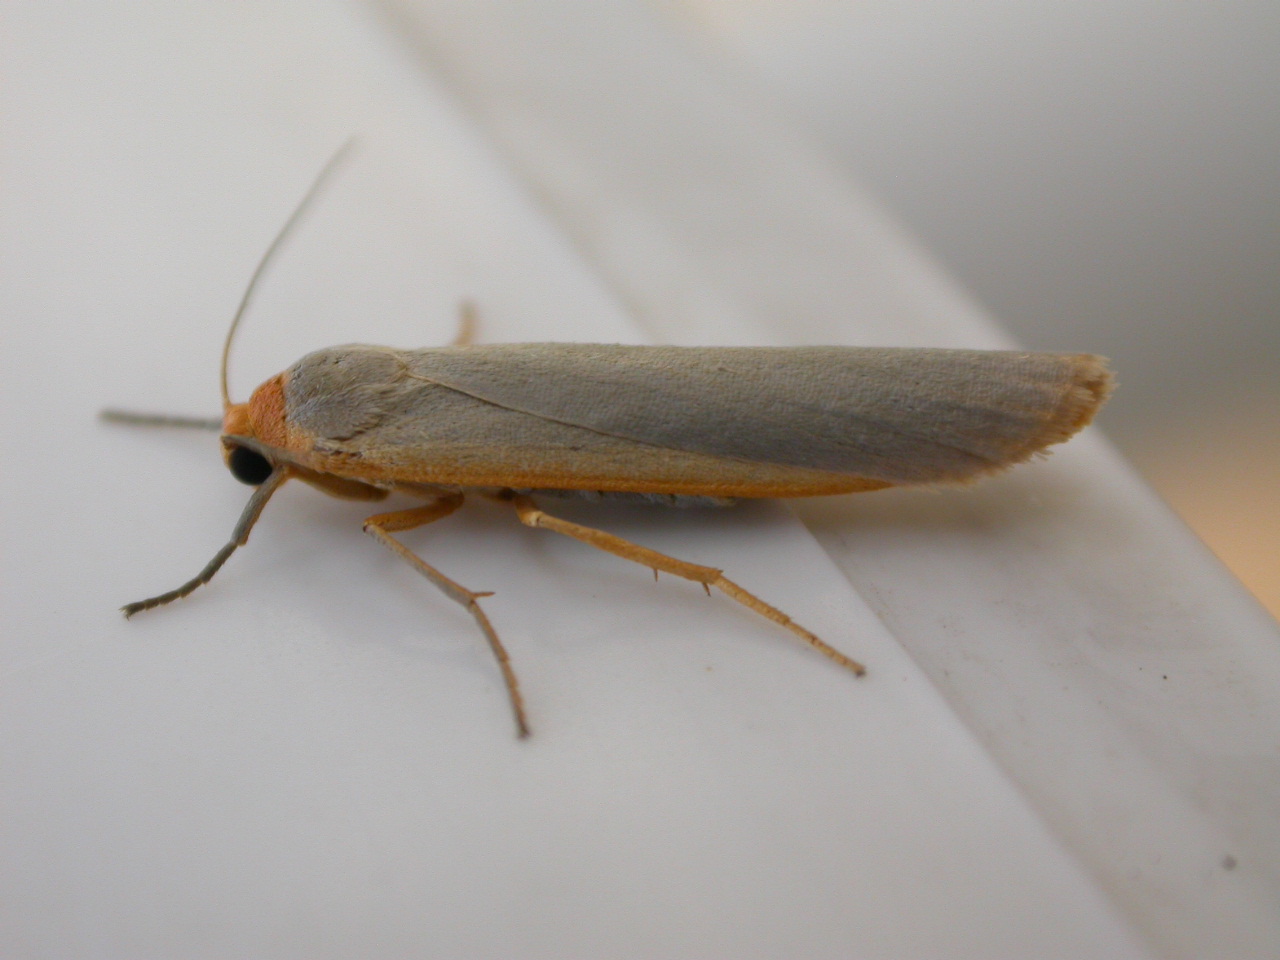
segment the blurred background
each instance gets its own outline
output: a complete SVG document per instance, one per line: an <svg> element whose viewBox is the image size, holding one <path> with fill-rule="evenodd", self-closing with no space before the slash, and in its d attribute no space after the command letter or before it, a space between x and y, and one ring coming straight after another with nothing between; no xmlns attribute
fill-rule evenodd
<svg viewBox="0 0 1280 960"><path fill-rule="evenodd" d="M839 0L656 0L690 33L798 125L807 126L1022 343L1031 348L1093 351L1113 357L1123 386L1104 416L1104 428L1161 494L1273 613L1280 618L1280 64L1280 6L1266 0L1219 4L1114 0L1106 4L988 0L928 3Z"/></svg>

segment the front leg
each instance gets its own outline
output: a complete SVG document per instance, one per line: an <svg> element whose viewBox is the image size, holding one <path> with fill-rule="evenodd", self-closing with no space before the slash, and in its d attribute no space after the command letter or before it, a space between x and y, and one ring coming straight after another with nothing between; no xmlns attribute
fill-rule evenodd
<svg viewBox="0 0 1280 960"><path fill-rule="evenodd" d="M790 631L812 647L858 676L865 674L864 666L830 646L786 615L726 578L721 570L684 561L662 554L606 532L577 524L546 514L527 495L513 494L512 500L521 522L531 527L549 529L578 540L594 547L653 569L656 574L659 570L703 584L704 589L714 586L736 601Z"/></svg>
<svg viewBox="0 0 1280 960"><path fill-rule="evenodd" d="M507 653L477 600L492 593L470 591L425 562L392 536L391 532L411 529L440 519L456 511L464 501L463 494L447 494L425 506L371 516L363 522L365 531L408 563L416 570L471 613L487 640L498 662L505 681L519 737L527 737L530 732L517 679Z"/></svg>
<svg viewBox="0 0 1280 960"><path fill-rule="evenodd" d="M208 583L235 550L246 543L252 529L269 499L293 473L288 467L276 466L262 484L255 490L243 511L230 540L196 576L174 590L145 600L130 603L121 608L126 618L132 617L136 613L163 605L186 596L202 585Z"/></svg>

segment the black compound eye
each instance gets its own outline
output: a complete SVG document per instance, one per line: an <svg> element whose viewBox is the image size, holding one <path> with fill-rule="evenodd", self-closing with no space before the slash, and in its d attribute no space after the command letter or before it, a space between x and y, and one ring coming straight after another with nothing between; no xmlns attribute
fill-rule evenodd
<svg viewBox="0 0 1280 960"><path fill-rule="evenodd" d="M270 462L260 454L245 447L235 447L230 454L228 463L230 471L236 479L248 485L259 486L271 475L273 468Z"/></svg>

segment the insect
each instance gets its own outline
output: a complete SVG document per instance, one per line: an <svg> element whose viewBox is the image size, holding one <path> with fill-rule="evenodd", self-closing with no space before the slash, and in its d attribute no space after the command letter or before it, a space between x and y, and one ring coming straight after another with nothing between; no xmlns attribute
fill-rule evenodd
<svg viewBox="0 0 1280 960"><path fill-rule="evenodd" d="M255 488L228 542L196 576L171 591L122 607L126 617L182 598L209 581L249 534L267 502L287 480L297 479L339 498L378 501L395 491L423 500L424 505L368 516L363 529L471 613L498 661L520 737L530 732L516 673L480 602L487 594L467 589L419 557L393 535L447 517L473 495L509 503L522 524L556 532L639 564L712 587L782 627L857 676L865 668L711 567L685 562L604 532L545 513L535 498L546 495L634 499L679 505L730 503L737 499L817 496L867 491L893 486L964 483L1023 461L1070 437L1090 421L1112 388L1105 359L1093 355L933 349L826 347L774 348L701 348L553 343L472 345L470 312L453 346L408 351L360 344L318 350L258 387L244 404L230 400L226 368L235 332L267 267L342 156L341 150L322 172L259 261L229 328L221 361L222 421L202 421L106 411L108 420L220 428L224 459L234 477Z"/></svg>

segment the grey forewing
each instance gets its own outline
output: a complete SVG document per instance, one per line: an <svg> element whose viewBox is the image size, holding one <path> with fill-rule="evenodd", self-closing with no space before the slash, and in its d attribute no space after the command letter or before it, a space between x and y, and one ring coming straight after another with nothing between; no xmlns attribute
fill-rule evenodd
<svg viewBox="0 0 1280 960"><path fill-rule="evenodd" d="M403 356L418 375L504 407L657 446L718 455L746 461L812 468L900 483L954 479L1007 463L1012 448L1037 435L1071 383L1072 369L1068 357L1014 352L877 348L695 348L574 344L508 344L405 352Z"/></svg>
<svg viewBox="0 0 1280 960"><path fill-rule="evenodd" d="M408 351L355 345L311 353L290 370L289 415L313 434L336 442L374 429L385 444L422 440L421 419L433 421L429 433L439 436L457 432L485 430L484 443L519 437L524 415L663 448L716 455L742 461L812 468L897 483L954 480L1010 461L1010 450L1037 436L1072 381L1070 359L1047 354L879 348L695 348L568 344L504 344ZM476 399L493 406L478 419Z"/></svg>

